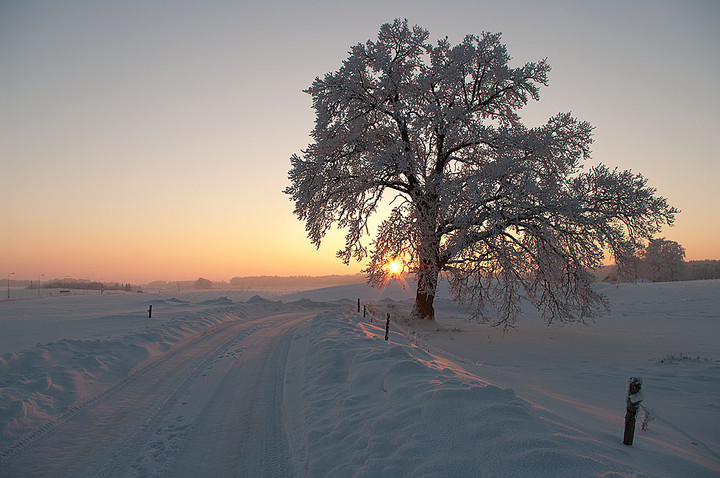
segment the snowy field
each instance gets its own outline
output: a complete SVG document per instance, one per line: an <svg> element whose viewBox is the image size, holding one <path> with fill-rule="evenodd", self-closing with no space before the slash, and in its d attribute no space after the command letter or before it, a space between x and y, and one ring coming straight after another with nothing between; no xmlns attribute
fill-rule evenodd
<svg viewBox="0 0 720 478"><path fill-rule="evenodd" d="M83 295L46 297L0 303L0 477L49 476L282 476L697 477L720 477L720 280L657 284L596 285L611 300L611 313L588 326L545 326L534 311L527 311L515 329L507 332L468 321L467 316L442 297L438 299L437 325L410 325L404 319L413 293L394 284L382 292L360 285L335 287L263 300L248 291L221 291L100 295L95 291ZM633 447L622 445L626 379L638 375L643 377L644 405L653 410L647 431L640 430L641 413ZM387 343L383 318L389 310L393 318ZM357 297L375 314L356 314Z"/></svg>

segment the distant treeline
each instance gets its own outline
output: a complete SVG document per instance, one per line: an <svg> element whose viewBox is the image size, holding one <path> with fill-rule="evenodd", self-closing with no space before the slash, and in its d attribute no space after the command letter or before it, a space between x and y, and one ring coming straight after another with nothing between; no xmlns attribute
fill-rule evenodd
<svg viewBox="0 0 720 478"><path fill-rule="evenodd" d="M695 261L689 261L685 262L684 280L697 280L720 279L720 260L697 260Z"/></svg>
<svg viewBox="0 0 720 478"><path fill-rule="evenodd" d="M298 276L257 276L233 277L229 283L225 281L213 282L204 278L187 281L154 281L144 285L145 287L159 289L198 289L202 290L230 288L252 290L283 289L308 289L360 283L366 282L366 276L362 274L350 275ZM71 279L65 278L41 282L41 288L49 289L114 290L132 291L141 290L140 286L127 283L90 281L79 279ZM699 280L720 279L720 260L694 260L692 261L683 261L677 274L672 280ZM595 271L596 281L625 282L631 279L624 278L618 279L616 266L607 266ZM10 283L16 286L24 286L29 289L37 289L37 281L19 280L11 280ZM641 274L635 279L644 278L659 281L657 277L642 277L649 274ZM2 283L7 283L7 279L3 279Z"/></svg>
<svg viewBox="0 0 720 478"><path fill-rule="evenodd" d="M366 282L366 276L363 274L356 274L352 275L337 275L315 276L263 276L233 277L230 282L230 286L246 289L264 288L273 287L289 287L308 286L317 287L341 285L360 283Z"/></svg>
<svg viewBox="0 0 720 478"><path fill-rule="evenodd" d="M257 276L233 277L229 283L225 281L213 282L202 277L192 281L154 281L145 285L149 288L162 289L172 288L185 289L197 289L201 290L230 288L252 290L306 288L317 288L366 282L366 277L362 274L348 275L304 276Z"/></svg>
<svg viewBox="0 0 720 478"><path fill-rule="evenodd" d="M657 282L703 280L720 279L720 260L694 260L681 262L675 274L671 276L666 275L656 276L650 271L646 270L638 272L637 277L628 276L622 277L618 277L617 266L606 266L596 272L596 277L600 280L607 282L631 282L638 279L648 279Z"/></svg>
<svg viewBox="0 0 720 478"><path fill-rule="evenodd" d="M46 289L54 289L97 290L119 290L130 291L138 289L138 286L133 286L129 283L121 284L117 282L113 283L105 283L94 281L89 281L73 279L53 279L55 280L46 281L41 284L41 288ZM33 284L32 283L26 288L37 288L37 283Z"/></svg>

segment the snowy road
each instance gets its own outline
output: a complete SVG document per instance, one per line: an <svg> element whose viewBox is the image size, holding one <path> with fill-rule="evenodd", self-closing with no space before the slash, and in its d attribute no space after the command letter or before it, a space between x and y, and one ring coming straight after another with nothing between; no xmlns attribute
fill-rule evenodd
<svg viewBox="0 0 720 478"><path fill-rule="evenodd" d="M401 318L412 303L380 303L382 312L398 314L385 341L385 324L355 313L355 300L332 299L332 295L363 297L361 290L318 291L319 297L285 302L243 297L226 290L193 293L179 297L165 295L85 296L0 303L0 334L10 331L23 345L0 354L0 477L111 477L278 476L297 477L421 476L595 477L720 477L717 419L720 396L720 360L716 340L720 333L720 281L699 281L695 283L599 285L608 295L615 312L589 327L547 327L532 311L523 316L520 329L508 334L472 323L448 303L442 306L439 324L409 323ZM646 403L657 417L646 431L637 430L633 447L622 445L624 382L630 376L643 376ZM150 322L144 312L152 302L154 318Z"/></svg>
<svg viewBox="0 0 720 478"><path fill-rule="evenodd" d="M199 338L175 349L159 360L146 366L100 396L59 418L29 442L16 446L0 470L2 476L104 477L135 476L286 476L294 474L292 455L287 443L282 405L286 364L295 328L314 314L296 313L269 316L249 321L235 321L223 323Z"/></svg>

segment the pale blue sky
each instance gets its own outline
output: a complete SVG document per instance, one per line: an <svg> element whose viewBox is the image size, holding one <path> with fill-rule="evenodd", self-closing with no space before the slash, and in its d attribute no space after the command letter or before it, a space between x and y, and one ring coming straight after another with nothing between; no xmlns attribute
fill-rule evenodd
<svg viewBox="0 0 720 478"><path fill-rule="evenodd" d="M355 273L361 265L346 267L334 258L340 235L334 235L318 252L309 244L285 194L290 155L306 147L314 119L309 97L301 92L316 77L338 68L352 44L375 38L380 25L399 17L429 29L432 40L447 35L455 43L468 33L500 31L516 64L547 57L553 69L539 103L529 105L522 114L529 124L538 124L559 111L569 111L596 126L592 161L644 173L661 194L682 210L675 226L662 234L685 245L689 259L720 258L717 184L720 177L720 95L715 84L720 76L720 1L546 1L540 2L430 1L184 1L0 1L0 268L21 277L109 277L131 281L203 277L225 281L236 275Z"/></svg>

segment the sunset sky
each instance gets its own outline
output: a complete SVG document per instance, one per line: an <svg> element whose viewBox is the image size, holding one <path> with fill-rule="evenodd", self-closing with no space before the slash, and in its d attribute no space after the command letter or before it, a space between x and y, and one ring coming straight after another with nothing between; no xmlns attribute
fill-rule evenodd
<svg viewBox="0 0 720 478"><path fill-rule="evenodd" d="M333 234L318 251L307 241L303 225L292 213L293 205L282 191L288 184L289 157L307 146L314 118L310 97L301 92L316 77L338 69L352 44L376 38L380 25L399 17L429 29L432 41L447 35L454 44L469 33L502 32L514 65L546 58L552 67L549 86L541 91L541 100L520 112L528 126L539 125L557 112L568 111L596 126L592 162L643 173L671 204L683 210L674 226L660 234L685 246L688 259L720 259L720 184L720 60L720 2L707 1L329 1L10 1L0 0L0 278L30 279L71 277L139 283L155 280L194 279L201 276L216 281L247 275L315 275L356 273L362 264L344 265L334 257L343 233Z"/></svg>

